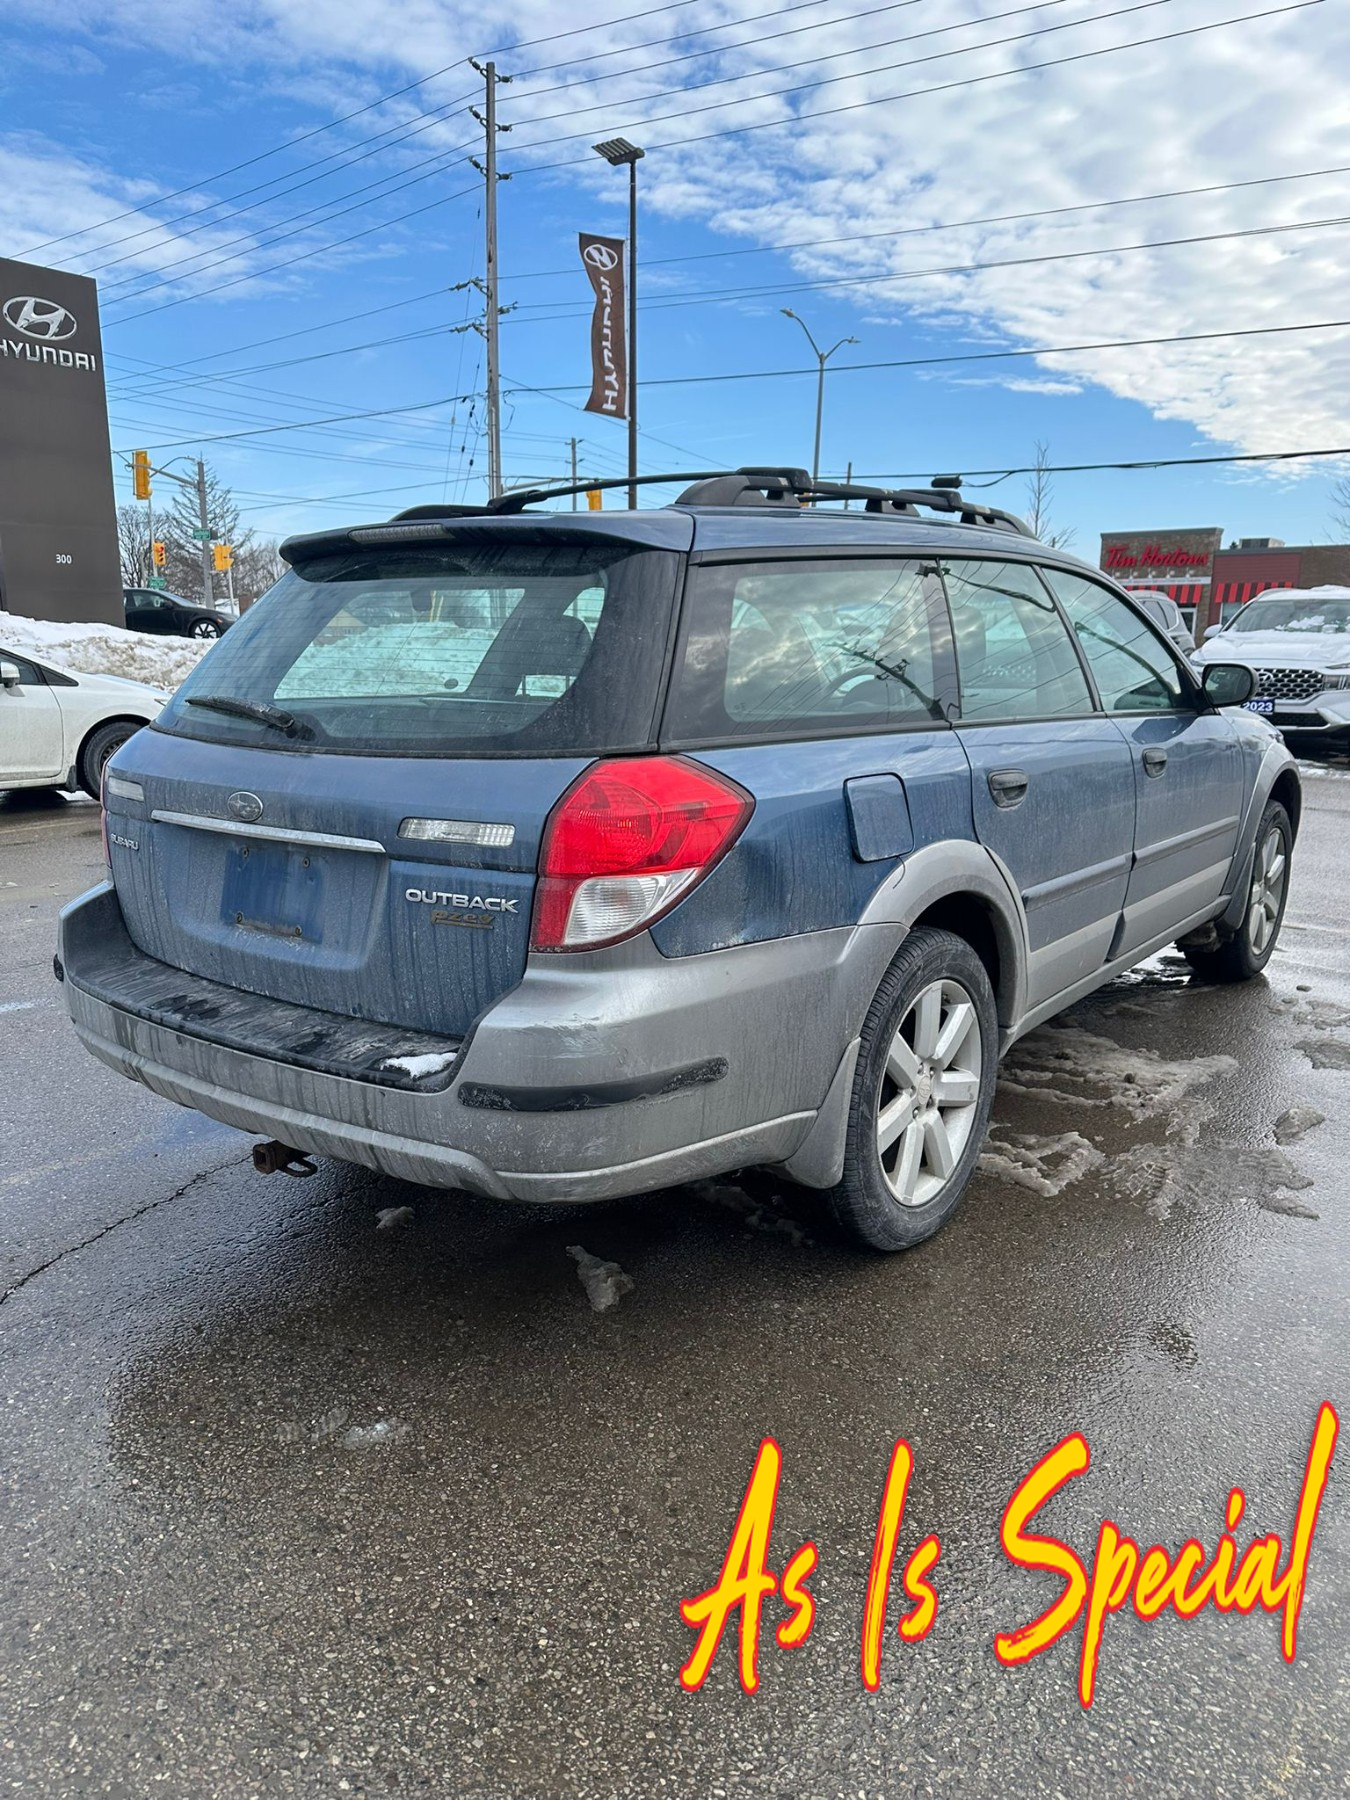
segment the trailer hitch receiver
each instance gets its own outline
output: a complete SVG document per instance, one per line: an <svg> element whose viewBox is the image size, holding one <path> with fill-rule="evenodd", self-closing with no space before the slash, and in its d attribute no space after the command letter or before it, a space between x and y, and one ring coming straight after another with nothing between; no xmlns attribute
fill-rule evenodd
<svg viewBox="0 0 1350 1800"><path fill-rule="evenodd" d="M253 1146L252 1157L254 1168L259 1174L268 1175L279 1172L299 1178L309 1177L317 1172L316 1165L310 1157L277 1140Z"/></svg>

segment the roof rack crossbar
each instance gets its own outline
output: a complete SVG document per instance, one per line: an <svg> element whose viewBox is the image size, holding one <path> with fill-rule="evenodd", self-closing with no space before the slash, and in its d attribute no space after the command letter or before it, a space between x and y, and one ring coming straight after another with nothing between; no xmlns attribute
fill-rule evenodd
<svg viewBox="0 0 1350 1800"><path fill-rule="evenodd" d="M897 515L920 520L923 510L956 518L963 524L1001 527L1029 537L1035 535L1019 516L960 494L958 477L942 477L941 485L923 489L892 489L812 479L807 470L786 466L747 466L735 470L681 471L638 476L636 486L685 484L675 503L682 506L782 505L797 507L816 501L862 500L865 515ZM395 515L396 520L514 515L543 502L600 490L625 489L634 484L626 476L516 490L493 498L481 506L421 505Z"/></svg>

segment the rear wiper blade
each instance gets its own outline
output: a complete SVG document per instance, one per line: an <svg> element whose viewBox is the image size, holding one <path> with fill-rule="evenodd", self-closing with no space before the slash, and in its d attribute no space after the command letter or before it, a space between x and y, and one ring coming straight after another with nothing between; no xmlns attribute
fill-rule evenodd
<svg viewBox="0 0 1350 1800"><path fill-rule="evenodd" d="M249 719L282 732L289 737L301 739L313 739L313 728L286 710L268 703L225 696L185 696L186 703L237 717Z"/></svg>

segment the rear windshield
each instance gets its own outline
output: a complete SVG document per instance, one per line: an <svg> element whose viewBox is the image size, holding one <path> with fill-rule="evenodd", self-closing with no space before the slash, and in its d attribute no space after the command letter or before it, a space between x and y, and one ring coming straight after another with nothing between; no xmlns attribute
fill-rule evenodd
<svg viewBox="0 0 1350 1800"><path fill-rule="evenodd" d="M680 561L672 552L628 548L613 541L537 544L514 532L511 537L412 548L392 547L322 557L295 567L218 643L160 716L159 727L179 735L286 750L395 755L587 754L644 748L650 741Z"/></svg>

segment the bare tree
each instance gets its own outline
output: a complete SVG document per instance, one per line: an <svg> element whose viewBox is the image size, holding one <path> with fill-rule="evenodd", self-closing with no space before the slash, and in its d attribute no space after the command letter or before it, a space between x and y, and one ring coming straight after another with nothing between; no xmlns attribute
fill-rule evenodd
<svg viewBox="0 0 1350 1800"><path fill-rule="evenodd" d="M117 507L117 528L123 586L145 586L153 572L149 523L146 505L132 502Z"/></svg>
<svg viewBox="0 0 1350 1800"><path fill-rule="evenodd" d="M1342 535L1343 540L1350 540L1350 476L1340 478L1334 483L1331 490L1332 518L1333 528Z"/></svg>
<svg viewBox="0 0 1350 1800"><path fill-rule="evenodd" d="M1037 440L1035 447L1034 470L1027 480L1026 520L1034 536L1051 547L1067 547L1076 535L1072 528L1060 530L1053 527L1050 518L1050 509L1053 498L1053 485L1050 479L1050 448L1048 443Z"/></svg>
<svg viewBox="0 0 1350 1800"><path fill-rule="evenodd" d="M233 586L236 599L242 602L250 602L265 593L285 573L286 565L278 555L278 542L273 539L258 539L248 543L240 550L236 549L233 572Z"/></svg>

